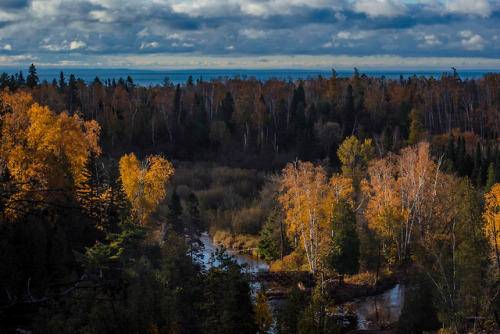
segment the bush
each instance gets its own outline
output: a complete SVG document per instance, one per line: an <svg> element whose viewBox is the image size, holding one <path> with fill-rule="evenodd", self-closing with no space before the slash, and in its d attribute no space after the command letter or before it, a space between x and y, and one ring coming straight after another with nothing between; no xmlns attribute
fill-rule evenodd
<svg viewBox="0 0 500 334"><path fill-rule="evenodd" d="M233 220L232 227L233 225L233 232L237 234L247 234L256 235L259 233L266 218L266 213L262 209L254 207L243 209L237 212Z"/></svg>

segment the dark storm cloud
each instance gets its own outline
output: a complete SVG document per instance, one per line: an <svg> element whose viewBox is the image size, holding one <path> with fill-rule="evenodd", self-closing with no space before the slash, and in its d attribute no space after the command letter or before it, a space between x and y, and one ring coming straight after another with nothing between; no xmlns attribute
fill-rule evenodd
<svg viewBox="0 0 500 334"><path fill-rule="evenodd" d="M473 3L462 0L442 2L435 0L405 2L401 0L358 0L354 1L306 0L203 0L180 1L160 0L129 1L113 0L77 0L73 1L41 0L23 1L3 0L0 5L0 55L31 53L48 60L51 55L79 54L83 58L87 55L140 54L178 54L238 56L283 55L349 55L353 56L384 55L423 57L497 57L500 52L500 6L497 1L478 0Z"/></svg>

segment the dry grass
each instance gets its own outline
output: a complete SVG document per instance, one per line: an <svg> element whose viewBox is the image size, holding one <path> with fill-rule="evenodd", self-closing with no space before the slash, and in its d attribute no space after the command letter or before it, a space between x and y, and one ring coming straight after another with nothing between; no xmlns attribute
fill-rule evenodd
<svg viewBox="0 0 500 334"><path fill-rule="evenodd" d="M376 273L372 271L367 271L354 275L345 277L345 281L348 283L367 286L374 286L376 278ZM392 273L389 269L385 268L380 270L378 280L380 281L392 275Z"/></svg>
<svg viewBox="0 0 500 334"><path fill-rule="evenodd" d="M228 249L232 250L243 251L249 252L253 254L253 250L256 249L258 242L258 237L250 235L234 235L226 231L221 231L219 230L212 236L214 245L220 246L221 245Z"/></svg>

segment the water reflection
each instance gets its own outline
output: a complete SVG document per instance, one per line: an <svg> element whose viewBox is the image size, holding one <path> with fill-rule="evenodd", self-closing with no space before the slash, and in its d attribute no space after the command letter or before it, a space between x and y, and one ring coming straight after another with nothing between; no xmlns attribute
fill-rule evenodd
<svg viewBox="0 0 500 334"><path fill-rule="evenodd" d="M343 306L347 307L357 315L357 329L378 329L385 327L398 321L400 315L403 307L405 290L404 286L397 284L395 287L379 295L359 299Z"/></svg>
<svg viewBox="0 0 500 334"><path fill-rule="evenodd" d="M241 265L243 264L247 264L248 271L251 272L268 271L269 267L267 263L263 261L256 257L235 251L227 250L226 252L231 255L233 255L237 263ZM200 239L204 245L203 258L202 260L205 265L207 265L209 261L211 255L217 248L213 243L211 237L205 232L203 232L200 237ZM215 265L219 265L216 262Z"/></svg>
<svg viewBox="0 0 500 334"><path fill-rule="evenodd" d="M379 329L393 323L397 322L403 308L405 291L404 286L398 284L393 288L379 295L358 299L352 302L342 305L338 307L341 312L347 311L356 313L357 318L357 329ZM255 257L233 251L226 251L233 256L239 265L247 263L249 272L269 271L269 267L267 263ZM213 243L211 238L206 232L202 232L200 239L205 246L202 261L207 266L211 255L217 248ZM270 300L270 305L276 309L283 306L288 301L285 299ZM254 294L260 287L260 283L251 283L252 290Z"/></svg>

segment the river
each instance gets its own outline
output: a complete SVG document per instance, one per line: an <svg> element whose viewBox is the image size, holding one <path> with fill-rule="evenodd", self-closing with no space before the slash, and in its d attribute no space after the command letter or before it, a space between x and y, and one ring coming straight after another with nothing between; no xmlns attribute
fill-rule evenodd
<svg viewBox="0 0 500 334"><path fill-rule="evenodd" d="M238 264L247 264L247 270L250 272L268 271L269 267L267 263L263 261L256 257L250 255L235 251L227 250L227 254L233 255ZM200 237L200 239L203 243L205 247L203 253L203 263L207 266L212 253L218 248L213 244L212 238L205 232L203 232Z"/></svg>
<svg viewBox="0 0 500 334"><path fill-rule="evenodd" d="M391 289L379 295L362 298L338 306L339 311L343 311L348 310L355 313L357 317L357 329L379 329L393 323L397 322L403 307L405 290L404 286L398 284ZM238 264L247 264L247 270L250 272L257 272L268 271L269 267L267 263L255 257L234 251L228 251L229 254L233 255ZM213 243L211 238L205 231L200 238L205 247L203 254L203 263L207 266L211 255L217 248ZM283 303L282 299L276 306Z"/></svg>
<svg viewBox="0 0 500 334"><path fill-rule="evenodd" d="M400 315L403 307L404 302L405 290L404 286L397 284L397 285L381 294L357 299L352 302L343 304L339 306L339 310L345 310L346 308L350 311L355 313L357 317L357 329L365 329L376 330L394 323L398 321Z"/></svg>

